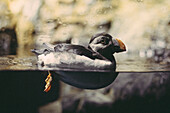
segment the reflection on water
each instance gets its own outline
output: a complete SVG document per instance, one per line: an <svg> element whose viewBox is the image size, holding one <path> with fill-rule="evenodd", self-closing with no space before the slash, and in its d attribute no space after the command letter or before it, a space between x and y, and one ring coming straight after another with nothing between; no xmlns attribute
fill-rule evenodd
<svg viewBox="0 0 170 113"><path fill-rule="evenodd" d="M157 63L151 60L146 59L135 56L128 55L124 57L125 56L122 56L116 55L117 66L116 71L119 72L151 72L166 71L170 71L170 67L168 64L164 63ZM65 70L62 66L60 67L52 68L48 68L38 67L37 64L37 60L36 56L31 56L23 57L25 56L20 57L16 55L7 55L9 56L0 57L0 70ZM102 72L105 70L98 70L82 69L85 71L91 71ZM73 71L79 71L81 70L72 69L74 70L70 69Z"/></svg>
<svg viewBox="0 0 170 113"><path fill-rule="evenodd" d="M115 55L117 62L117 71L120 72L147 72L162 71L170 71L170 67L168 63L160 62L156 62L152 59L149 59L145 57L141 57L137 54L132 55L126 54L128 55L117 55L119 54Z"/></svg>

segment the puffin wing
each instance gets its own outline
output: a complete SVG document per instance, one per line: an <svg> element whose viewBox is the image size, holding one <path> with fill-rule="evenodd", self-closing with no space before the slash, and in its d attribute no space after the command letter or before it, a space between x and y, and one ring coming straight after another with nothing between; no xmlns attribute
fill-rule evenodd
<svg viewBox="0 0 170 113"><path fill-rule="evenodd" d="M41 49L31 49L31 52L35 53L36 55L47 54L51 52L54 52L54 46L50 44L44 43L43 44Z"/></svg>
<svg viewBox="0 0 170 113"><path fill-rule="evenodd" d="M73 53L78 55L82 55L88 57L92 59L96 59L107 60L109 59L107 59L98 53L91 50L85 47L80 45L64 44L58 44L54 45L47 43L43 43L42 48L40 49L32 49L31 51L37 55L46 54L47 54L51 52L66 52Z"/></svg>
<svg viewBox="0 0 170 113"><path fill-rule="evenodd" d="M82 55L88 57L92 59L96 59L107 60L107 59L98 53L91 50L83 46L79 45L65 44L57 44L56 46L55 44L54 51L57 52L62 52L67 51L65 52L73 53L78 55Z"/></svg>

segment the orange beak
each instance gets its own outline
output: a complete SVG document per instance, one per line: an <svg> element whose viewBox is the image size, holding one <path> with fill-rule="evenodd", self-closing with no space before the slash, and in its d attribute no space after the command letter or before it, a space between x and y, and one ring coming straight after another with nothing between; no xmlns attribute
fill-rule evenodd
<svg viewBox="0 0 170 113"><path fill-rule="evenodd" d="M117 39L116 39L118 42L120 46L121 51L126 51L126 46L125 45L121 40Z"/></svg>

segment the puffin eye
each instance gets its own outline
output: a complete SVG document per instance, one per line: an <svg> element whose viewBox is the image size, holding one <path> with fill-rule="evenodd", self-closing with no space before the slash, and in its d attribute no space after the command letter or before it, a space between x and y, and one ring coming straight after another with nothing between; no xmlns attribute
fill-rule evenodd
<svg viewBox="0 0 170 113"><path fill-rule="evenodd" d="M104 37L100 42L101 43L105 45L107 45L109 41Z"/></svg>
<svg viewBox="0 0 170 113"><path fill-rule="evenodd" d="M101 43L104 44L105 44L105 40L101 40Z"/></svg>

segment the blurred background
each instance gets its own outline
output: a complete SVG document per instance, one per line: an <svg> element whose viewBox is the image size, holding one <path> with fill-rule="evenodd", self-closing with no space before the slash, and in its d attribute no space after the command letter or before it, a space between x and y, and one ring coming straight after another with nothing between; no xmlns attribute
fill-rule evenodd
<svg viewBox="0 0 170 113"><path fill-rule="evenodd" d="M0 56L12 54L19 56L25 56L32 55L30 51L31 48L37 48L41 47L42 43L47 42L54 44L63 42L66 43L78 44L86 46L93 35L100 32L107 32L113 36L122 40L126 44L127 52L116 55L116 58L123 57L126 59L134 55L140 58L144 58L160 64L170 65L170 1L168 0L0 0ZM62 83L61 97L62 111L64 113L87 113L116 112L120 113L127 112L131 113L140 111L143 112L170 112L170 102L169 104L170 97L169 86L170 78L168 72L161 72L157 73L120 73L118 77L114 83L107 87L102 89L93 91L78 89Z"/></svg>
<svg viewBox="0 0 170 113"><path fill-rule="evenodd" d="M8 33L12 38L12 43L17 43L19 51L16 53L21 54L24 52L22 50L27 48L40 46L44 42L48 42L54 44L60 42L64 42L76 44L87 45L90 38L95 34L101 32L106 32L110 33L113 37L120 38L125 43L128 49L128 53L138 53L142 57L151 57L155 55L160 56L157 54L164 54L165 50L170 49L170 45L169 44L170 40L169 36L170 32L169 26L170 28L170 4L169 0L117 0L75 0L11 0L0 0L0 25L1 33L0 31L1 44L3 39L2 38L5 32L7 38L3 41L9 42L10 37L7 36ZM9 34L10 29L15 35ZM162 60L162 58L155 58L155 60ZM27 50L24 55L30 53Z"/></svg>

